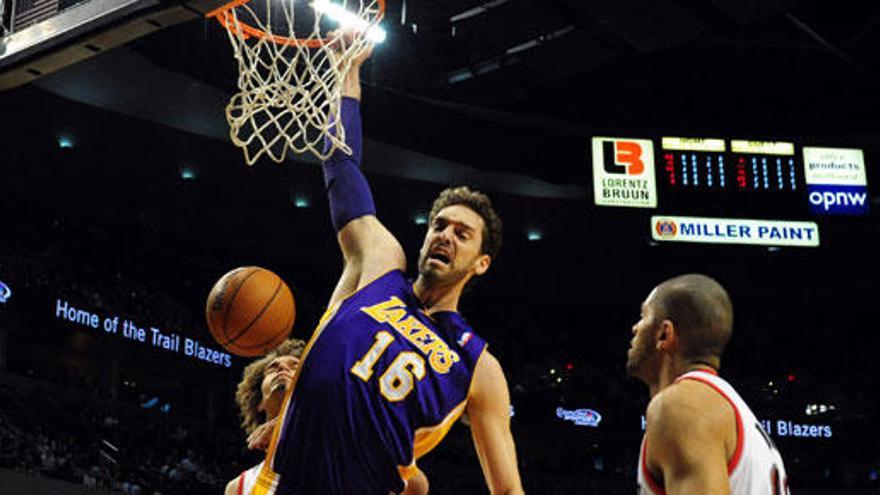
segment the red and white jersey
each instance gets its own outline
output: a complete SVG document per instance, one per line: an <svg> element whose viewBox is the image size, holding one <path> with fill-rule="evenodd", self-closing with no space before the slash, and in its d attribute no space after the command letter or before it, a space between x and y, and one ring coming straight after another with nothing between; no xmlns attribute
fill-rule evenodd
<svg viewBox="0 0 880 495"><path fill-rule="evenodd" d="M729 383L710 371L698 370L689 372L679 377L676 381L691 380L701 382L715 390L731 404L736 415L737 441L736 449L728 464L731 495L783 495L789 493L788 482L782 458L777 448L756 417L740 396ZM664 487L654 480L648 471L645 455L647 444L643 438L639 460L638 481L640 495L665 495Z"/></svg>
<svg viewBox="0 0 880 495"><path fill-rule="evenodd" d="M250 495L254 487L255 486L261 470L265 462L262 462L257 465L241 473L239 477L238 491L238 495Z"/></svg>

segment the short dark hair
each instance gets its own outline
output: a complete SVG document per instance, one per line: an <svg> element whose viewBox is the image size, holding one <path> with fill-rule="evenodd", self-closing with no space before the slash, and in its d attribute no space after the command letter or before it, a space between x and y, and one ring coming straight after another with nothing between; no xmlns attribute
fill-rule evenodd
<svg viewBox="0 0 880 495"><path fill-rule="evenodd" d="M429 225L443 208L455 205L462 205L471 209L479 215L484 220L481 249L482 254L487 254L494 259L497 255L500 249L502 241L502 221L495 210L489 197L485 194L465 186L449 187L442 191L433 203L429 216Z"/></svg>
<svg viewBox="0 0 880 495"><path fill-rule="evenodd" d="M733 306L727 292L716 280L701 274L687 274L670 279L657 286L656 304L659 320L667 319L671 321L677 330L682 343L682 352L685 359L695 360L711 358L720 358L732 333L733 323Z"/></svg>

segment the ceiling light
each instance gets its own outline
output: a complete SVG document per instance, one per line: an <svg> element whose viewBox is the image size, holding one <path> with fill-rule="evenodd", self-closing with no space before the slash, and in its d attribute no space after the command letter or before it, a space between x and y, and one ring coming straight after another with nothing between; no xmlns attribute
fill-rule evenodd
<svg viewBox="0 0 880 495"><path fill-rule="evenodd" d="M450 18L450 22L455 23L480 15L487 12L492 9L507 3L510 0L492 0L480 6L469 9Z"/></svg>
<svg viewBox="0 0 880 495"><path fill-rule="evenodd" d="M345 9L342 5L330 2L329 0L316 0L311 3L311 7L320 13L338 22L341 28L346 29L351 29L362 32L366 31L365 37L370 41L377 43L381 43L386 40L387 34L385 30L350 11Z"/></svg>

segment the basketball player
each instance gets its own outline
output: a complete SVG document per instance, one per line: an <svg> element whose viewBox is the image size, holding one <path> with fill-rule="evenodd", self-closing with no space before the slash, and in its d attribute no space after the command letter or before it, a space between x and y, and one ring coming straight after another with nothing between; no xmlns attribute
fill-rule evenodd
<svg viewBox="0 0 880 495"><path fill-rule="evenodd" d="M248 441L250 447L260 447L256 442L260 436L261 428L266 429L268 425L274 425L273 421L280 411L285 394L299 366L305 342L298 339L289 339L265 356L251 363L244 369L242 379L237 386L236 399L242 419L241 426L249 436ZM246 495L251 493L263 464L262 462L243 472L226 485L225 495ZM416 470L412 478L407 481L407 490L401 495L424 495L428 493L428 480L420 470Z"/></svg>
<svg viewBox="0 0 880 495"><path fill-rule="evenodd" d="M729 383L718 375L723 350L732 333L733 311L727 292L718 282L704 275L692 274L673 278L658 285L642 304L640 320L631 328L633 335L627 361L627 372L649 386L651 398L646 415L646 432L642 443L638 472L640 494L696 494L775 495L788 493L786 473L780 453L753 413Z"/></svg>
<svg viewBox="0 0 880 495"><path fill-rule="evenodd" d="M243 371L242 379L238 384L235 398L242 418L241 426L248 435L253 434L260 425L277 417L285 394L299 365L305 342L297 339L291 339L286 341L265 356L249 364ZM245 471L226 485L225 495L237 495L248 494L254 485L262 463Z"/></svg>
<svg viewBox="0 0 880 495"><path fill-rule="evenodd" d="M332 219L345 265L321 323L309 343L272 440L254 493L345 495L398 493L403 490L417 459L437 445L462 413L467 412L477 452L489 490L497 495L522 493L509 417L509 391L498 360L485 350L486 345L456 311L465 284L488 270L501 242L501 223L487 196L464 187L445 190L435 202L429 217L429 226L418 259L418 278L413 282L405 277L406 261L401 245L377 218L370 189L360 169L361 140L359 68L368 55L358 58L342 86L341 119L352 155L336 152L323 165Z"/></svg>

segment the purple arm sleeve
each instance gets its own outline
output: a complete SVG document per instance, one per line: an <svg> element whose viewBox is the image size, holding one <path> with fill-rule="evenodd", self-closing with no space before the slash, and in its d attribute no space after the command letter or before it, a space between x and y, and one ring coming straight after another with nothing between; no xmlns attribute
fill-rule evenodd
<svg viewBox="0 0 880 495"><path fill-rule="evenodd" d="M344 96L341 103L341 120L345 133L346 144L351 148L352 152L350 156L337 149L323 164L323 170L333 225L338 232L353 219L368 215L375 215L375 207L370 188L360 168L362 145L361 120L358 100Z"/></svg>

